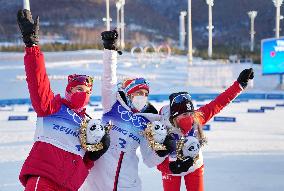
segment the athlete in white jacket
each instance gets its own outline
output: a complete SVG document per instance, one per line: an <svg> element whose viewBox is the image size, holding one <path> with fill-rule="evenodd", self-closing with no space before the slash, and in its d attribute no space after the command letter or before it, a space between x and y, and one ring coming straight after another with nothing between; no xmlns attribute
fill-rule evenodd
<svg viewBox="0 0 284 191"><path fill-rule="evenodd" d="M117 52L114 44L117 37L117 31L107 31L101 34L104 41L103 73L102 80L102 91L103 119L104 123L111 121L114 125L110 133L110 138L111 142L108 150L95 164L81 189L79 190L90 191L137 191L141 190L141 181L138 175L138 159L136 152L139 146L142 155L143 161L148 167L154 167L161 163L165 158L165 154L160 156L148 146L148 141L143 137L141 133L146 127L146 123L155 119L160 116L153 113L154 107L145 100L149 95L137 95L135 94L148 94L149 87L145 79L139 78L128 81L125 85L124 93L116 89L117 85L116 69L117 65ZM133 94L137 96L132 97Z"/></svg>

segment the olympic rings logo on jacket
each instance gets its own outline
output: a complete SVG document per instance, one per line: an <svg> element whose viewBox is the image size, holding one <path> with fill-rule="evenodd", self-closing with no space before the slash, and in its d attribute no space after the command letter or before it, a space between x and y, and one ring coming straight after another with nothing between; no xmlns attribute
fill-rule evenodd
<svg viewBox="0 0 284 191"><path fill-rule="evenodd" d="M122 120L125 121L131 121L133 125L134 126L138 128L143 129L145 128L145 124L148 122L143 117L136 115L131 111L126 110L126 109L122 107L124 106L119 105L117 108L118 108L118 113L119 113Z"/></svg>
<svg viewBox="0 0 284 191"><path fill-rule="evenodd" d="M80 125L83 120L80 116L79 116L73 111L69 108L67 108L67 113L71 116L73 117L73 121L79 125Z"/></svg>

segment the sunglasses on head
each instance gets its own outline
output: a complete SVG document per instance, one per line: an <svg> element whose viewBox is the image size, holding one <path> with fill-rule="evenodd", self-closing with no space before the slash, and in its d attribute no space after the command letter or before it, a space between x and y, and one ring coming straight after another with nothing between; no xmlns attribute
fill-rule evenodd
<svg viewBox="0 0 284 191"><path fill-rule="evenodd" d="M144 84L149 85L149 84L147 80L143 78L139 78L135 79L132 83L139 84Z"/></svg>
<svg viewBox="0 0 284 191"><path fill-rule="evenodd" d="M171 103L171 107L173 104L179 104L186 101L191 101L192 100L190 95L188 94L180 94L175 97L173 99Z"/></svg>
<svg viewBox="0 0 284 191"><path fill-rule="evenodd" d="M85 75L75 75L73 76L69 76L69 82L71 82L76 81L80 83L84 83L88 86L92 86L93 82L94 81L92 77Z"/></svg>

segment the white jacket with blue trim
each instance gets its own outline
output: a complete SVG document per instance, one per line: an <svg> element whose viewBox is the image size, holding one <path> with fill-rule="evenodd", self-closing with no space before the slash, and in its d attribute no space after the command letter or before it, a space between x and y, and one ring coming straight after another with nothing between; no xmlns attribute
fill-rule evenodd
<svg viewBox="0 0 284 191"><path fill-rule="evenodd" d="M116 74L117 60L117 51L105 50L103 61L104 65L102 81L102 103L104 112L103 116L103 120L105 123L111 120L114 125L110 133L111 142L108 150L101 158L96 161L94 166L91 170L89 175L80 190L81 191L115 191L113 190L122 191L137 191L141 190L141 181L138 175L138 164L139 160L136 152L139 146L142 155L143 161L148 167L154 167L164 161L165 157L159 157L148 145L148 141L140 134L146 126L147 122L160 118L160 115L148 113L147 114L133 113L123 100L118 92L116 88L117 80Z"/></svg>

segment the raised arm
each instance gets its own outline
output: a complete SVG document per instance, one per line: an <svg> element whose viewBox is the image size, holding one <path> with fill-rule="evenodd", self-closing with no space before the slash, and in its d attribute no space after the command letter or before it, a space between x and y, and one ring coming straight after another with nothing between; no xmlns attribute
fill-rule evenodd
<svg viewBox="0 0 284 191"><path fill-rule="evenodd" d="M117 76L116 72L117 64L117 50L115 46L116 41L118 37L118 35L117 31L113 30L114 31L106 31L101 34L103 42L104 48L105 48L103 58L103 66L102 85L101 89L102 93L102 104L104 112L105 113L111 110L112 107L116 100L117 89L116 84L117 86Z"/></svg>
<svg viewBox="0 0 284 191"><path fill-rule="evenodd" d="M117 82L116 70L117 66L117 52L113 50L109 50L105 49L104 51L103 60L103 67L102 84L101 88L102 96L102 105L105 113L111 110L112 107L116 100L116 96L117 90L116 88Z"/></svg>
<svg viewBox="0 0 284 191"><path fill-rule="evenodd" d="M208 122L213 116L217 114L226 106L233 100L235 99L242 90L242 89L239 83L236 80L236 82L222 93L219 95L212 101L208 104L205 105L197 110L198 111L202 113L201 124L204 124Z"/></svg>
<svg viewBox="0 0 284 191"><path fill-rule="evenodd" d="M31 47L26 47L26 54L24 59L26 75L26 79L28 86L29 91L32 104L38 116L45 116L54 113L59 110L60 104L58 103L60 98L58 95L55 100L55 98L50 86L50 82L47 75L45 66L44 57L40 50L39 46L35 46Z"/></svg>
<svg viewBox="0 0 284 191"><path fill-rule="evenodd" d="M237 81L234 82L232 86L231 86L222 93L215 98L214 100L202 107L196 111L200 111L203 115L201 120L201 124L204 124L208 122L213 116L217 114L226 106L240 94L242 90L246 88L249 80L254 78L254 73L252 69L250 68L251 69L246 69L241 72L237 80Z"/></svg>
<svg viewBox="0 0 284 191"><path fill-rule="evenodd" d="M37 46L39 39L38 35L39 29L39 17L34 21L31 14L29 10L19 10L17 17L18 24L22 34L23 40L26 46L26 54L24 60L26 74L28 86L29 91L32 104L39 117L40 116L44 116L53 113L57 110L60 104L55 100L60 99L58 95L56 99L54 99L54 95L50 87L50 83L46 71L45 66L44 57L40 50L39 46Z"/></svg>

